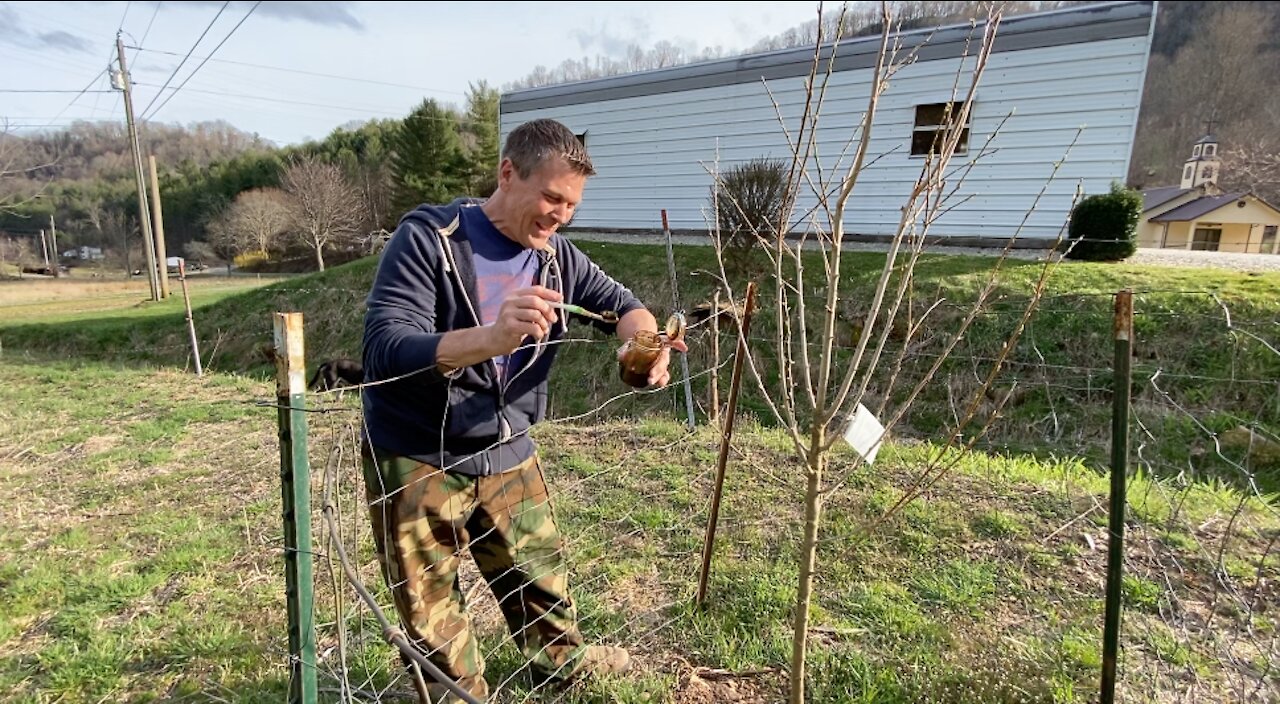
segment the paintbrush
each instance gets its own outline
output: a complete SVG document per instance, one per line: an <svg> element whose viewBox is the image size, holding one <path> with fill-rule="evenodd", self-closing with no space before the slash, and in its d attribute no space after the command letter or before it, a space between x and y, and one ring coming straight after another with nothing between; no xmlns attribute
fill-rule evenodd
<svg viewBox="0 0 1280 704"><path fill-rule="evenodd" d="M600 313L594 313L574 304L562 303L551 303L550 305L555 308L561 309L567 312L579 315L609 324L617 323L619 319L615 311L604 311Z"/></svg>

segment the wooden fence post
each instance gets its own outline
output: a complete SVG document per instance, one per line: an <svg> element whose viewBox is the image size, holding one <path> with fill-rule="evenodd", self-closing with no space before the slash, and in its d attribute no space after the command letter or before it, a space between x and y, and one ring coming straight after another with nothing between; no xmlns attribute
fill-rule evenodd
<svg viewBox="0 0 1280 704"><path fill-rule="evenodd" d="M747 353L746 347L755 300L755 282L750 282L747 286L744 311L739 328L739 336L725 417L711 506L706 529L698 589L695 603L700 608L703 604L707 591L711 561L729 449L732 436L744 362Z"/></svg>

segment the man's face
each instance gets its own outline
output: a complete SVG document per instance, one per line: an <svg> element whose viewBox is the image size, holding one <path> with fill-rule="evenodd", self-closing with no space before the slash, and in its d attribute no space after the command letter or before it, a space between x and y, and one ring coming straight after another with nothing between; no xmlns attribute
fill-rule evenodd
<svg viewBox="0 0 1280 704"><path fill-rule="evenodd" d="M507 158L501 162L498 187L503 190L510 206L507 213L512 225L507 235L526 248L544 249L557 229L569 222L582 198L587 176L575 172L561 157L542 162L526 179L521 179L514 164Z"/></svg>

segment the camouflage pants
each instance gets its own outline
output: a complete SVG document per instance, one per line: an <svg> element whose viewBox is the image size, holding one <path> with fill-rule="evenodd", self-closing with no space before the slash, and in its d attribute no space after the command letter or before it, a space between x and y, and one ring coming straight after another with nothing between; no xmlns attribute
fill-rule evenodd
<svg viewBox="0 0 1280 704"><path fill-rule="evenodd" d="M458 571L461 554L467 547L496 597L516 646L520 647L536 680L569 678L583 649L574 604L569 594L561 544L540 465L536 456L502 474L480 477L450 473L407 458L378 456L376 461L365 447L364 473L377 554L406 634L435 665L481 699L488 694L483 661L459 584Z"/></svg>

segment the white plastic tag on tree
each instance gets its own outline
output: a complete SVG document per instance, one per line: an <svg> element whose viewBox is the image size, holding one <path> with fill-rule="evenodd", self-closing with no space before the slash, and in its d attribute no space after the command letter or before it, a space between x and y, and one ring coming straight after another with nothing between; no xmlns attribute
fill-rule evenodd
<svg viewBox="0 0 1280 704"><path fill-rule="evenodd" d="M853 449L861 455L868 464L873 463L880 447L884 433L884 428L875 415L860 403L843 436Z"/></svg>

